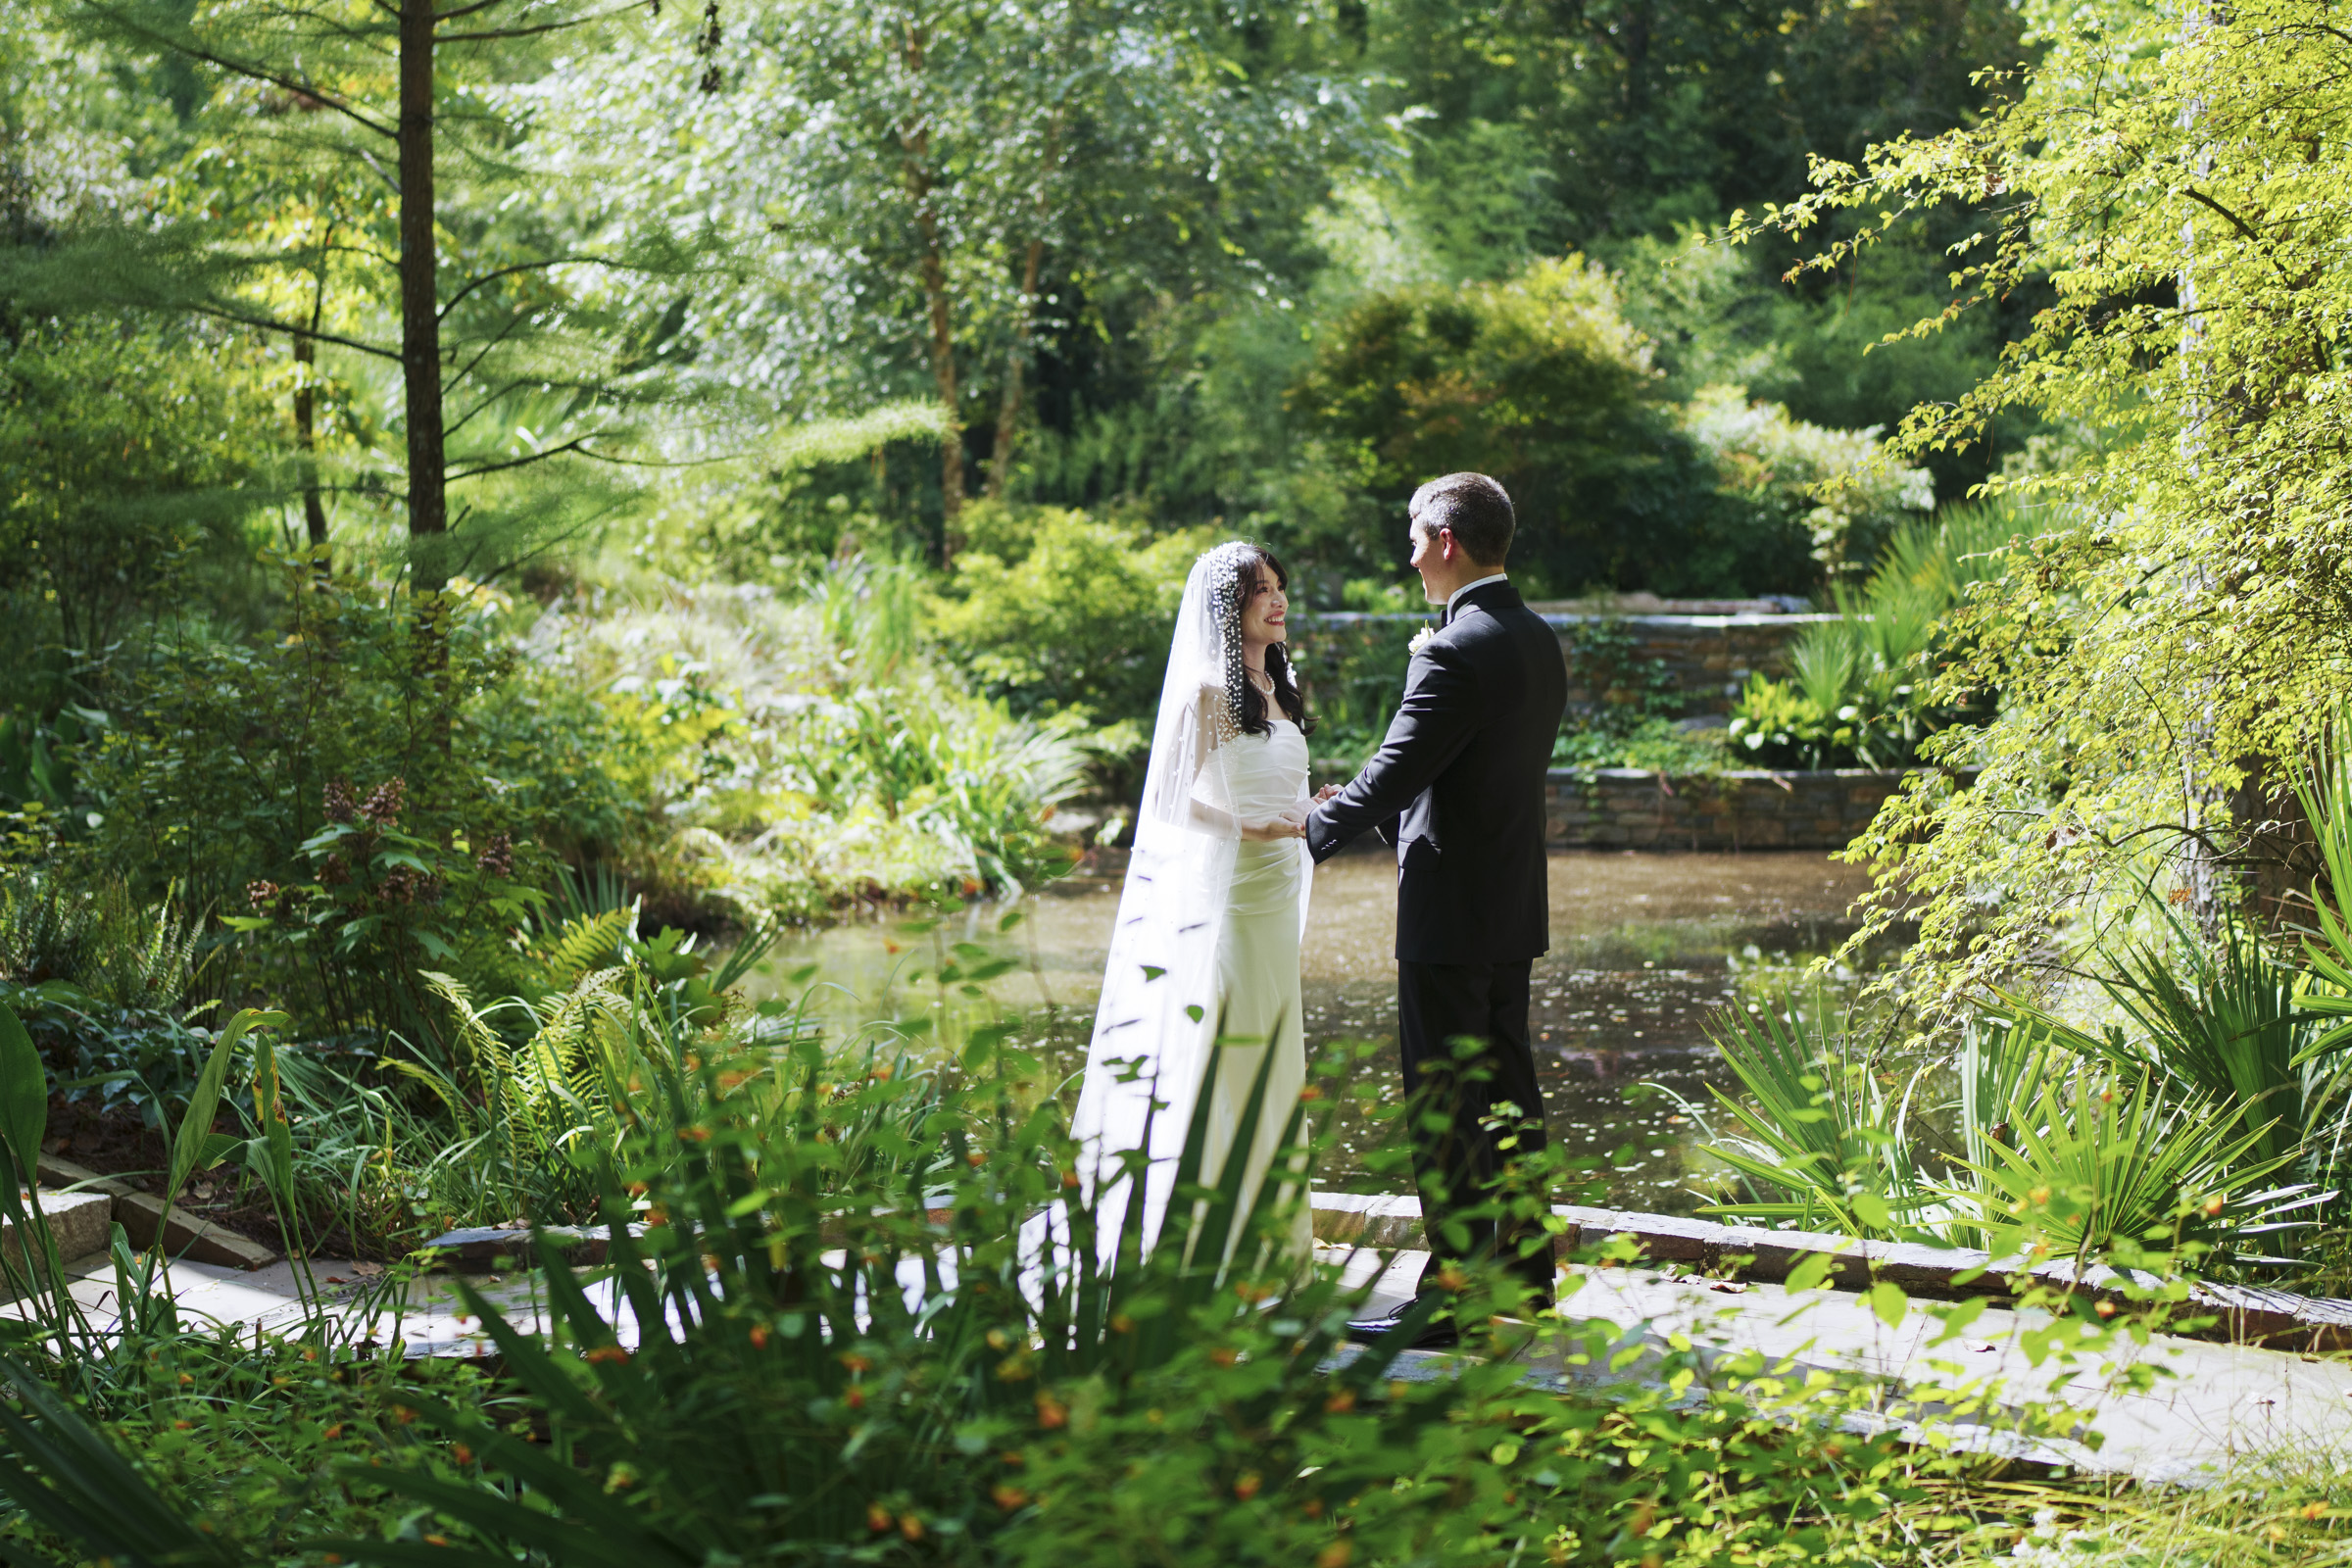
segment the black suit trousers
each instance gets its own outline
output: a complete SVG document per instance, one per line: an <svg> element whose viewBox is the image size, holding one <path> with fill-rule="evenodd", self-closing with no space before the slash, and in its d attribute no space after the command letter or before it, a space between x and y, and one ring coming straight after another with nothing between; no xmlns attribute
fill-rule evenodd
<svg viewBox="0 0 2352 1568"><path fill-rule="evenodd" d="M1508 1159L1519 1152L1541 1152L1547 1143L1529 1032L1531 961L1491 964L1398 963L1401 1075L1409 1108L1413 1164L1433 1262L1496 1257L1520 1276L1544 1302L1552 1298L1556 1271L1549 1237L1533 1220L1460 1216L1460 1211L1488 1205ZM1476 1053L1457 1054L1456 1040L1479 1041ZM1495 1116L1497 1101L1517 1106L1517 1115ZM1516 1138L1514 1150L1502 1149L1505 1138Z"/></svg>

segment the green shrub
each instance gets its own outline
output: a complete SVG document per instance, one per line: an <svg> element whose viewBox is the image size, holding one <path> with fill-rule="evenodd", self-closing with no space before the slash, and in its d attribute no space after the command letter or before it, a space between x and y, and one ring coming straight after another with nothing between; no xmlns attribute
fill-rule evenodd
<svg viewBox="0 0 2352 1568"><path fill-rule="evenodd" d="M967 512L968 544L932 610L933 634L984 687L1023 714L1069 712L1101 725L1130 723L1147 738L1156 709L1175 612L1194 560L1216 536L1206 527L1152 538L1139 527L1074 511L995 506Z"/></svg>
<svg viewBox="0 0 2352 1568"><path fill-rule="evenodd" d="M1682 413L1684 429L1714 466L1719 493L1727 504L1726 525L1751 537L1785 540L1803 537L1820 576L1834 583L1861 575L1878 559L1882 548L1901 525L1934 508L1934 486L1925 469L1879 464L1877 430L1832 430L1793 418L1783 405L1751 402L1740 387L1714 385L1699 387ZM1757 578L1744 583L1748 592L1783 590L1789 584Z"/></svg>
<svg viewBox="0 0 2352 1568"><path fill-rule="evenodd" d="M1948 662L1957 650L1947 644L1946 616L1974 583L1997 572L1997 562L2021 526L2006 507L1967 507L1896 529L1863 589L1833 588L1838 618L1809 626L1791 647L1789 679L1753 675L1735 710L1729 732L1734 755L1768 767L1895 767L1915 761L1922 742L1936 730L1983 721L1992 712L1989 693L1939 701L1929 692L1935 664Z"/></svg>
<svg viewBox="0 0 2352 1568"><path fill-rule="evenodd" d="M160 623L221 611L221 578L244 571L250 549L240 524L267 497L268 461L277 418L262 392L255 349L209 333L176 334L101 319L11 330L0 344L0 601L9 611L0 641L16 678L11 697L46 716L70 700L101 700L109 669Z"/></svg>
<svg viewBox="0 0 2352 1568"><path fill-rule="evenodd" d="M1292 610L1292 637L1287 649L1317 728L1309 739L1315 760L1351 769L1360 766L1378 747L1401 695L1413 636L1429 622L1396 618L1333 619Z"/></svg>
<svg viewBox="0 0 2352 1568"><path fill-rule="evenodd" d="M629 878L672 923L710 923L712 907L797 918L821 916L855 901L949 900L1034 884L1061 870L1068 858L1043 821L1081 782L1080 720L1072 713L1023 720L1004 702L990 702L915 645L914 580L909 567L851 562L830 564L798 603L765 589L675 589L650 602L558 606L535 626L524 650L539 672L594 705L619 738L612 764L618 789L644 809L615 853Z"/></svg>
<svg viewBox="0 0 2352 1568"><path fill-rule="evenodd" d="M498 992L515 989L509 936L550 876L557 857L621 839L637 808L617 788L615 763L629 740L587 696L517 661L504 632L505 608L493 594L458 590L431 607L356 580L315 585L306 564L290 563L279 635L267 641L192 636L161 653L84 767L104 815L91 849L97 860L150 895L175 886L190 907L243 932L215 985L249 987L291 999L305 1031L422 1027L423 969L451 969Z"/></svg>

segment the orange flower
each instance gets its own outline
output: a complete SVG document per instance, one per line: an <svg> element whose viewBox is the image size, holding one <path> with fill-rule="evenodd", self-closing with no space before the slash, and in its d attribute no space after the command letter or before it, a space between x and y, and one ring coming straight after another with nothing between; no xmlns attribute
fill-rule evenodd
<svg viewBox="0 0 2352 1568"><path fill-rule="evenodd" d="M1027 1504L1028 1495L1023 1489L1001 1483L992 1490L992 1497L1003 1510L1010 1511Z"/></svg>
<svg viewBox="0 0 2352 1568"><path fill-rule="evenodd" d="M1068 1419L1067 1407L1050 1396L1042 1394L1037 1396L1035 1403L1039 1424L1046 1429L1056 1429L1066 1426Z"/></svg>
<svg viewBox="0 0 2352 1568"><path fill-rule="evenodd" d="M1236 1497L1245 1501L1250 1500L1261 1490L1262 1482L1260 1476L1253 1472L1244 1474L1235 1481L1233 1489Z"/></svg>

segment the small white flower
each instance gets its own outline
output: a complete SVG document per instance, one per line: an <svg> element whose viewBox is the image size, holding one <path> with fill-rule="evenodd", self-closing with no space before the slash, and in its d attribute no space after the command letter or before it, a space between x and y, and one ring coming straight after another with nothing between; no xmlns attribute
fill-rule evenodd
<svg viewBox="0 0 2352 1568"><path fill-rule="evenodd" d="M1436 636L1436 628L1425 625L1413 634L1408 645L1408 652L1416 656Z"/></svg>

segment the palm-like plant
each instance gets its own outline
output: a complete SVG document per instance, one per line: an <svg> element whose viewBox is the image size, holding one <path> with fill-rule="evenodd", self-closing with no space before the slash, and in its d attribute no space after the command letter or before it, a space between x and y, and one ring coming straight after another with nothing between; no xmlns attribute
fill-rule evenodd
<svg viewBox="0 0 2352 1568"><path fill-rule="evenodd" d="M1892 1104L1849 1031L1826 1024L1827 1008L1819 996L1809 1013L1796 1007L1725 1008L1713 1019L1708 1033L1747 1094L1746 1102L1714 1089L1715 1098L1745 1136L1715 1140L1710 1151L1747 1180L1748 1198L1712 1205L1712 1211L1792 1221L1804 1227L1832 1226L1843 1234L1884 1237L1895 1233L1903 1218L1933 1200L1904 1137L1910 1094Z"/></svg>
<svg viewBox="0 0 2352 1568"><path fill-rule="evenodd" d="M2145 1073L2170 1102L2232 1107L2231 1130L2260 1129L2254 1156L2282 1166L2301 1152L2311 1113L2326 1098L2324 1076L2311 1065L2318 1029L2296 972L2278 959L2259 937L2234 921L2225 926L2217 946L2208 949L2174 922L2178 959L2148 943L2128 946L2115 970L2098 982L2125 1021L2096 1032L2075 1028L2019 1002L2010 1003L2017 1015L2034 1019L2057 1041L2087 1058L2107 1060L2129 1075Z"/></svg>
<svg viewBox="0 0 2352 1568"><path fill-rule="evenodd" d="M2067 1082L2044 1081L2034 1099L2020 1106L2012 1142L1988 1142L1985 1161L1968 1161L1977 1183L1939 1188L1961 1219L1982 1234L1989 1250L2013 1254L2055 1248L2081 1262L2154 1243L2169 1250L2178 1241L2236 1228L2230 1201L2290 1161L2292 1152L2264 1159L2256 1152L2269 1128L2243 1129L2238 1107L2228 1103L2180 1103L2155 1091L2152 1073L2130 1079L2100 1071L2076 1071Z"/></svg>

